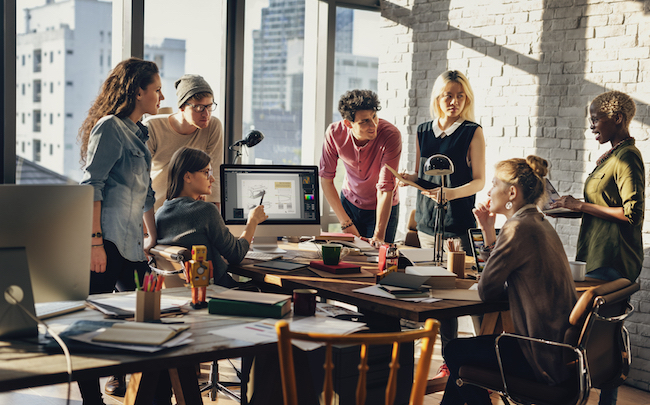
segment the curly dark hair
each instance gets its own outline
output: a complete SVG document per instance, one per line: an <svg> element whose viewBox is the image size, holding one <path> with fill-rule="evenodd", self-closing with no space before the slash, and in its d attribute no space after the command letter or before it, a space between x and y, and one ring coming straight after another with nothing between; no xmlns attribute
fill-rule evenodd
<svg viewBox="0 0 650 405"><path fill-rule="evenodd" d="M149 84L153 82L154 75L159 73L156 63L136 58L130 58L119 63L109 74L102 86L99 94L93 103L79 131L78 139L80 144L81 163L85 165L89 139L92 129L101 118L108 115L114 115L121 118L129 116L135 109L137 92L138 88L145 90Z"/></svg>
<svg viewBox="0 0 650 405"><path fill-rule="evenodd" d="M338 109L343 119L354 122L356 111L363 110L370 110L377 111L381 110L380 102L376 93L370 90L357 90L348 91L339 99Z"/></svg>

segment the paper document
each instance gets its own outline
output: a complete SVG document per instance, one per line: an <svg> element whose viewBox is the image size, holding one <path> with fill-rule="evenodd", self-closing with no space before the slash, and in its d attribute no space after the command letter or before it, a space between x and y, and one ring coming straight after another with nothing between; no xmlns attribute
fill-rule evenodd
<svg viewBox="0 0 650 405"><path fill-rule="evenodd" d="M436 302L442 300L439 298L398 298L393 295L382 289L380 285L371 285L371 286L360 288L352 291L384 298L415 302L430 303Z"/></svg>
<svg viewBox="0 0 650 405"><path fill-rule="evenodd" d="M394 175L396 179L406 184L416 188L422 191L428 191L427 189L412 181L408 180L399 174L397 171L387 164L385 164L385 167Z"/></svg>
<svg viewBox="0 0 650 405"><path fill-rule="evenodd" d="M400 253L415 265L418 263L427 262L434 262L434 249L430 248L414 248L412 249L400 249Z"/></svg>

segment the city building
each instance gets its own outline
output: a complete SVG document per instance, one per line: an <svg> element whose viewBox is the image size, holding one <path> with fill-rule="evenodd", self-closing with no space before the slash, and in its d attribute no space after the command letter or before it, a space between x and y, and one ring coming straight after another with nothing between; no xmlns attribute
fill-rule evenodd
<svg viewBox="0 0 650 405"><path fill-rule="evenodd" d="M58 2L48 0L44 5L23 10L24 32L16 34L16 154L52 171L78 181L82 174L77 139L78 131L101 85L114 64L111 59L112 39L112 3L96 0L70 0ZM185 40L163 39L145 46L145 57L156 62L160 68L164 91L172 96L165 105L174 105L173 83L185 70Z"/></svg>

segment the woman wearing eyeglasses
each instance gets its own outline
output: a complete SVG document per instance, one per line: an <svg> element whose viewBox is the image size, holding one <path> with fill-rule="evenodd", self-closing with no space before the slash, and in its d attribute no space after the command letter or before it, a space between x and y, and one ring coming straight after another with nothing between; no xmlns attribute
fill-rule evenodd
<svg viewBox="0 0 650 405"><path fill-rule="evenodd" d="M149 129L150 138L147 145L152 155L152 164L151 177L156 199L154 210L158 210L163 203L167 187L167 182L169 163L172 156L178 149L184 146L198 149L205 152L210 156L214 169L218 172L220 166L223 162L223 131L221 121L212 115L216 107L212 90L209 84L200 75L186 74L175 82L177 101L179 111L172 114L164 114L152 116L144 122ZM220 197L220 186L217 178L211 195L206 196L206 200L219 205Z"/></svg>
<svg viewBox="0 0 650 405"><path fill-rule="evenodd" d="M238 238L229 232L217 207L213 204L202 200L202 196L209 196L212 192L213 184L215 180L210 162L210 156L201 150L183 147L172 156L169 166L168 184L165 202L155 215L158 240L159 244L182 246L189 249L194 245L205 245L207 249L207 260L212 261L214 272L214 284L231 287L238 285L227 272L227 265L222 258L222 256L231 264L241 263L248 250L257 225L268 218L262 205L249 211L247 224L245 230Z"/></svg>

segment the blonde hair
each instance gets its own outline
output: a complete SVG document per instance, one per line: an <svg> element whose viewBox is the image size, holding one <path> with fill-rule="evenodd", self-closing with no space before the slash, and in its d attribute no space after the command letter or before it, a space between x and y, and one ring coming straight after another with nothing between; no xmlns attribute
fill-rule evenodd
<svg viewBox="0 0 650 405"><path fill-rule="evenodd" d="M526 159L519 158L515 158L498 162L495 167L495 177L508 184L518 187L522 193L526 204L536 204L545 193L545 182L544 178L548 172L548 162L544 159L530 154Z"/></svg>
<svg viewBox="0 0 650 405"><path fill-rule="evenodd" d="M615 113L620 113L623 117L623 124L624 128L628 129L630 123L634 117L636 112L636 105L630 96L625 93L618 91L608 91L610 92L603 93L596 97L591 103L597 111L606 114L610 119Z"/></svg>
<svg viewBox="0 0 650 405"><path fill-rule="evenodd" d="M450 70L440 74L434 83L432 90L430 105L430 113L432 118L438 118L443 116L444 114L439 105L439 99L448 83L452 82L460 84L465 94L466 98L465 106L461 112L460 117L465 120L471 121L475 121L474 108L474 94L468 79L464 74L456 70Z"/></svg>

